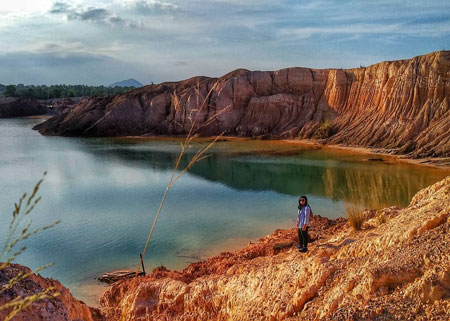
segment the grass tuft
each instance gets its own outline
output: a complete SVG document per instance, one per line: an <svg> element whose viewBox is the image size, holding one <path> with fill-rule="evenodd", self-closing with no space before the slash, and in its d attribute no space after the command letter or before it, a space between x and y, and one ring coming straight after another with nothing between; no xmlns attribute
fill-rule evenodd
<svg viewBox="0 0 450 321"><path fill-rule="evenodd" d="M346 207L346 215L348 219L348 221L351 227L356 231L358 231L362 229L363 223L364 223L366 219L365 217L363 208L361 206L353 205L346 204L345 209Z"/></svg>
<svg viewBox="0 0 450 321"><path fill-rule="evenodd" d="M30 217L31 213L35 207L40 202L41 197L37 195L38 191L46 173L45 171L43 177L38 181L28 199L26 200L27 194L25 193L14 206L8 232L4 244L0 246L0 262L0 271L5 269L20 255L28 248L24 244L27 239L40 232L53 227L61 222L57 221L52 224L32 229L32 221ZM27 296L18 296L0 306L0 311L5 309L7 314L4 318L4 321L12 320L17 314L27 309L32 304L37 301L44 299L52 299L60 294L55 292L53 286L44 291ZM45 269L53 265L53 263L41 266L30 272L26 273L20 272L14 277L10 279L7 283L0 285L0 295L2 295L16 284L28 278L32 275Z"/></svg>

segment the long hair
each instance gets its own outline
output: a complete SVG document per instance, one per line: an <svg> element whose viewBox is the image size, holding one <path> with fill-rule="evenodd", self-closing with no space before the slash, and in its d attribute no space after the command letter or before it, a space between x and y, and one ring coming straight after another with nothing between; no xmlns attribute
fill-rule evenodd
<svg viewBox="0 0 450 321"><path fill-rule="evenodd" d="M303 196L300 196L298 201L299 205L298 204L298 208L300 211L303 207L304 206L308 205L308 201L306 196L302 195ZM305 199L305 204L303 205L300 204L300 200L302 199Z"/></svg>

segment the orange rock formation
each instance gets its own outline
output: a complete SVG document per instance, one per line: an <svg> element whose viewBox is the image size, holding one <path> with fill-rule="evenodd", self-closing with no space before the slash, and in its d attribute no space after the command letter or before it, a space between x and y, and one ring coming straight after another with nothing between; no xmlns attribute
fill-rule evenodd
<svg viewBox="0 0 450 321"><path fill-rule="evenodd" d="M187 133L193 119L198 119L197 131L203 135L216 135L224 132L226 135L269 138L323 138L325 142L382 148L396 154L406 154L411 157L450 157L450 51L440 51L410 59L380 63L365 68L320 70L305 68L290 68L272 72L237 70L219 78L195 77L184 81L145 86L121 95L87 99L79 103L69 112L55 117L35 127L42 133L48 135L79 136L166 135L182 135ZM326 119L331 125L327 134L323 137L321 127ZM212 123L205 124L206 120L218 115ZM205 100L205 108L198 112L199 106Z"/></svg>
<svg viewBox="0 0 450 321"><path fill-rule="evenodd" d="M17 283L11 288L0 294L0 306L11 301L17 297L27 297L42 292L52 286L59 295L55 298L36 301L29 307L18 314L11 320L15 321L35 321L39 320L54 321L66 321L79 320L88 321L103 320L98 310L90 308L81 301L75 299L67 288L63 287L61 283L56 280L42 277L34 274L29 277ZM0 285L6 284L20 273L29 273L31 269L17 264L11 264L4 269L0 270ZM10 309L4 309L0 311L0 320L3 320L9 313Z"/></svg>
<svg viewBox="0 0 450 321"><path fill-rule="evenodd" d="M418 192L406 209L394 208L366 212L368 218L362 231L353 231L343 219L332 221L318 217L313 220L312 235L313 240L308 253L300 253L294 246L295 230L278 231L235 253L223 253L219 256L191 265L182 272L169 271L163 268L156 269L153 274L142 278L117 282L102 297L101 303L108 320L362 320L450 320L450 176L446 179ZM376 218L384 214L385 222Z"/></svg>

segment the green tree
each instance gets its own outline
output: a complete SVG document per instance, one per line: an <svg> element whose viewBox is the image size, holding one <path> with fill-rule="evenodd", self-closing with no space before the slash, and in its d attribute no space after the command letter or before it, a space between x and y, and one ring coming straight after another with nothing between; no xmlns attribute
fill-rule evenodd
<svg viewBox="0 0 450 321"><path fill-rule="evenodd" d="M13 85L7 85L5 91L5 97L15 97L16 95L16 87Z"/></svg>

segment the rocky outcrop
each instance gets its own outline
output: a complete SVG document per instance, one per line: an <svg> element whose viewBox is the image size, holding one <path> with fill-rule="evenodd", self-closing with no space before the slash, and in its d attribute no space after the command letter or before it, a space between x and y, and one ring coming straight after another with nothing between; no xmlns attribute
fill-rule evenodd
<svg viewBox="0 0 450 321"><path fill-rule="evenodd" d="M367 220L361 231L353 231L343 219L332 221L318 217L314 219L312 226L312 242L308 253L299 253L293 245L296 240L295 230L284 231L280 230L235 253L226 253L192 265L180 272L158 268L151 275L141 278L117 282L102 297L101 304L109 320L338 320L448 320L450 315L450 233L450 176L443 180L417 193L407 208L403 209L393 207L376 211L366 211Z"/></svg>
<svg viewBox="0 0 450 321"><path fill-rule="evenodd" d="M67 98L57 98L38 100L31 98L25 98L21 97L17 98L11 97L0 98L0 118L24 117L44 115L53 116L69 112L75 104L81 101L83 97Z"/></svg>
<svg viewBox="0 0 450 321"><path fill-rule="evenodd" d="M12 287L1 293L0 298L0 306L11 301L17 297L28 297L42 292L51 287L55 289L53 293L60 293L57 297L49 299L43 299L35 302L30 306L15 316L12 320L17 321L33 321L37 320L58 321L64 321L79 320L88 321L103 320L97 309L92 309L82 302L75 299L67 288L63 287L61 283L53 279L44 278L38 275L34 274L29 277L17 283ZM0 288L1 288L20 273L29 273L31 269L17 264L10 264L4 269L0 270ZM0 312L0 319L3 320L9 313L10 309L2 309Z"/></svg>
<svg viewBox="0 0 450 321"><path fill-rule="evenodd" d="M0 98L0 118L6 118L19 117L41 115L48 114L49 110L47 106L36 100L31 98Z"/></svg>
<svg viewBox="0 0 450 321"><path fill-rule="evenodd" d="M91 98L80 103L69 113L55 117L35 127L44 135L81 136L166 135L185 135L195 120L195 132L204 135L219 135L271 138L320 138L329 143L366 146L386 149L393 153L406 154L412 157L450 157L450 101L450 51L440 51L406 60L379 63L366 68L346 69L328 69L290 68L272 72L237 70L220 78L195 77L184 81L146 86L120 95L101 98Z"/></svg>
<svg viewBox="0 0 450 321"><path fill-rule="evenodd" d="M55 115L57 115L69 112L74 106L74 105L78 103L84 99L84 97L73 97L69 98L55 98L43 100L39 100L39 102L47 106L48 112L48 114Z"/></svg>

